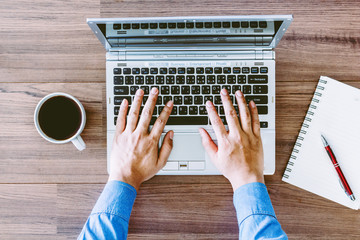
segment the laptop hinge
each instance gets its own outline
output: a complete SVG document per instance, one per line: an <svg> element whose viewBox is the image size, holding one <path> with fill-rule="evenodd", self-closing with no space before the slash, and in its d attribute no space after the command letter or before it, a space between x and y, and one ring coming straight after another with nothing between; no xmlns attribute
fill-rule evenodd
<svg viewBox="0 0 360 240"><path fill-rule="evenodd" d="M258 60L264 60L275 59L275 52L272 50L255 50L255 59Z"/></svg>
<svg viewBox="0 0 360 240"><path fill-rule="evenodd" d="M125 52L121 51L110 51L106 53L106 60L109 61L121 61L126 60L126 56Z"/></svg>

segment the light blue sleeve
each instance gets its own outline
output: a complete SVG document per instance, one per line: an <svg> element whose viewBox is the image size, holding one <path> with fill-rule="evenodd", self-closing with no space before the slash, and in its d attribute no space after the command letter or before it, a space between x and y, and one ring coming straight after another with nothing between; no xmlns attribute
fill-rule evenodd
<svg viewBox="0 0 360 240"><path fill-rule="evenodd" d="M280 224L276 218L275 214L266 186L262 183L257 182L255 183L250 183L240 187L234 192L233 200L237 215L239 230L239 239L288 239L286 233L282 229Z"/></svg>
<svg viewBox="0 0 360 240"><path fill-rule="evenodd" d="M135 188L126 183L118 181L109 181L106 185L85 224L78 238L78 239L126 239L127 237L129 220L133 205L137 194Z"/></svg>

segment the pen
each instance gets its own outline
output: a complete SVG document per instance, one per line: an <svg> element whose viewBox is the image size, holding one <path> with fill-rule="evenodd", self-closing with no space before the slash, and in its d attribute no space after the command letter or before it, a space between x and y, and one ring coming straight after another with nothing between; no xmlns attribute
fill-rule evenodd
<svg viewBox="0 0 360 240"><path fill-rule="evenodd" d="M339 180L342 187L349 198L353 201L355 201L355 197L342 171L338 163L332 150L323 135L321 135L321 138L325 148L332 162L339 177Z"/></svg>

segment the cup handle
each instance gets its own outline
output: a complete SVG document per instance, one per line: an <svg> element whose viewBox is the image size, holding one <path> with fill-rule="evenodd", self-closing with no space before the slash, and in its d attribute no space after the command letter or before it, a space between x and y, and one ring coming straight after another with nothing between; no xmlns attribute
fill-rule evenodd
<svg viewBox="0 0 360 240"><path fill-rule="evenodd" d="M81 136L80 135L78 136L74 139L73 138L72 142L79 151L81 151L85 149L86 147L86 145Z"/></svg>

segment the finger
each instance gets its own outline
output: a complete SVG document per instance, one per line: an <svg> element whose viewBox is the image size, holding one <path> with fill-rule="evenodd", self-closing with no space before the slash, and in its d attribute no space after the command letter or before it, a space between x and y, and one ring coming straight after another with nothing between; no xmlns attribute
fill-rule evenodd
<svg viewBox="0 0 360 240"><path fill-rule="evenodd" d="M162 166L160 167L162 168L164 167L167 161L173 147L173 139L174 133L173 131L169 131L164 137L161 148L160 149L158 161L158 165Z"/></svg>
<svg viewBox="0 0 360 240"><path fill-rule="evenodd" d="M116 126L116 133L117 135L122 133L124 131L125 127L126 120L126 116L128 109L128 101L125 99L124 99L121 104L119 110Z"/></svg>
<svg viewBox="0 0 360 240"><path fill-rule="evenodd" d="M173 107L173 102L171 101L169 101L165 106L158 118L155 122L153 127L151 131L151 135L157 139L159 139L163 130L170 115Z"/></svg>
<svg viewBox="0 0 360 240"><path fill-rule="evenodd" d="M159 92L157 88L152 88L149 96L142 111L138 125L140 131L144 131L147 132L149 127L149 126L153 113L156 103L158 95L158 91Z"/></svg>
<svg viewBox="0 0 360 240"><path fill-rule="evenodd" d="M223 136L227 134L225 127L214 107L213 103L211 101L207 101L206 103L206 107L213 129L218 140L219 141Z"/></svg>
<svg viewBox="0 0 360 240"><path fill-rule="evenodd" d="M229 133L233 132L234 133L239 133L240 130L241 132L241 129L237 113L236 112L232 102L231 101L230 97L226 89L222 89L221 91L221 95L222 103L224 107L224 110L229 129Z"/></svg>
<svg viewBox="0 0 360 240"><path fill-rule="evenodd" d="M241 91L237 90L235 96L236 94L236 99L238 104L239 110L240 120L241 124L241 128L247 133L252 132L251 118L249 110L244 96Z"/></svg>
<svg viewBox="0 0 360 240"><path fill-rule="evenodd" d="M253 102L255 101L250 101L250 108L252 123L252 129L255 136L260 136L260 125L258 111L255 103Z"/></svg>
<svg viewBox="0 0 360 240"><path fill-rule="evenodd" d="M133 132L136 127L138 120L140 108L142 101L144 93L142 89L138 89L136 92L134 100L129 112L127 122L126 128L127 128Z"/></svg>
<svg viewBox="0 0 360 240"><path fill-rule="evenodd" d="M217 153L218 148L211 138L207 131L205 129L201 128L200 127L199 132L202 140L202 144L205 150L211 158L213 156Z"/></svg>

